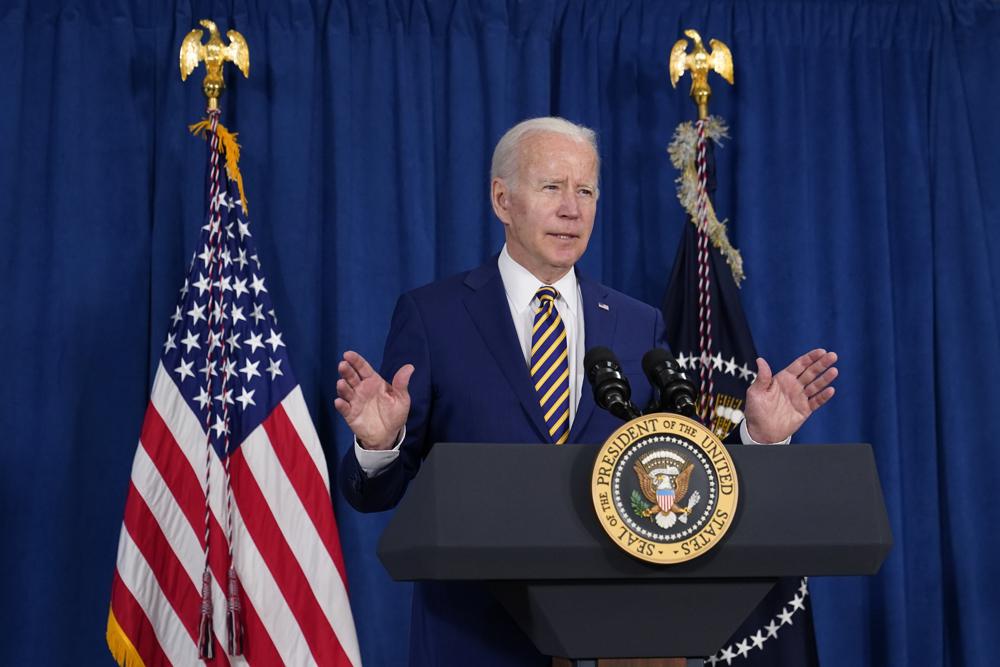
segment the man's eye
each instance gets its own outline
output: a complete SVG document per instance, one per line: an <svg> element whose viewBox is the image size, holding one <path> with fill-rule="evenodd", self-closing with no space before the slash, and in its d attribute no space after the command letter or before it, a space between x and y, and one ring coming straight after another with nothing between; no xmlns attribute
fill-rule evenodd
<svg viewBox="0 0 1000 667"><path fill-rule="evenodd" d="M593 190L585 188L582 188L578 190L578 195L585 197L592 197L593 195Z"/></svg>
<svg viewBox="0 0 1000 667"><path fill-rule="evenodd" d="M559 190L559 186L555 184L547 184L543 186L543 190L548 191L557 191Z"/></svg>

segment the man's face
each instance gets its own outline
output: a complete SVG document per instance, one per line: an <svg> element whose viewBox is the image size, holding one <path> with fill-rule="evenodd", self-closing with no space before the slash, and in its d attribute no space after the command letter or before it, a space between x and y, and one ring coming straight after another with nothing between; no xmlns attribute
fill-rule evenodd
<svg viewBox="0 0 1000 667"><path fill-rule="evenodd" d="M596 211L597 191L597 156L589 144L555 133L538 133L527 136L520 144L517 177L508 180L497 178L492 182L492 203L497 216L504 225L507 245L510 256L545 284L554 283L571 269L586 249L592 230Z"/></svg>

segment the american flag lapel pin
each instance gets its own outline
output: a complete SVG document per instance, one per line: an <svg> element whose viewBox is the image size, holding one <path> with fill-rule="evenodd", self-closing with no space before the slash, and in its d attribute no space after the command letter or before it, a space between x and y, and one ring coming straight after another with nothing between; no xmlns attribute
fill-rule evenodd
<svg viewBox="0 0 1000 667"><path fill-rule="evenodd" d="M602 302L598 302L597 306L601 309L606 310L604 311L609 311L610 309L608 305Z"/></svg>

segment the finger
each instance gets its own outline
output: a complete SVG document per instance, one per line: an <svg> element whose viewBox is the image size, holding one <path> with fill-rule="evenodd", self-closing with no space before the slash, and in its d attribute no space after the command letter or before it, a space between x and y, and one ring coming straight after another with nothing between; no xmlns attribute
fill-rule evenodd
<svg viewBox="0 0 1000 667"><path fill-rule="evenodd" d="M406 364L397 371L392 380L392 386L395 391L405 396L408 396L408 385L415 368L412 364Z"/></svg>
<svg viewBox="0 0 1000 667"><path fill-rule="evenodd" d="M825 372L803 388L807 397L812 397L820 393L834 381L839 374L838 368L830 367Z"/></svg>
<svg viewBox="0 0 1000 667"><path fill-rule="evenodd" d="M833 352L826 352L814 361L798 375L799 382L805 387L811 383L834 365L837 360L837 355Z"/></svg>
<svg viewBox="0 0 1000 667"><path fill-rule="evenodd" d="M835 395L835 388L831 386L809 399L809 407L813 412L830 400Z"/></svg>
<svg viewBox="0 0 1000 667"><path fill-rule="evenodd" d="M334 401L335 408L341 415L347 421L350 411L350 406L349 402L341 398L336 398Z"/></svg>
<svg viewBox="0 0 1000 667"><path fill-rule="evenodd" d="M366 379L371 376L377 374L367 360L359 354L351 350L344 352L344 360L352 367L362 380Z"/></svg>
<svg viewBox="0 0 1000 667"><path fill-rule="evenodd" d="M802 355L796 359L784 369L786 371L797 377L812 363L826 352L823 348L816 348Z"/></svg>
<svg viewBox="0 0 1000 667"><path fill-rule="evenodd" d="M360 376L351 364L346 361L341 361L338 365L338 371L342 379L352 386L359 384L362 381Z"/></svg>
<svg viewBox="0 0 1000 667"><path fill-rule="evenodd" d="M759 384L761 388L766 389L771 385L772 379L772 372L769 365L761 356L756 359L757 369L757 376L753 384Z"/></svg>
<svg viewBox="0 0 1000 667"><path fill-rule="evenodd" d="M342 379L339 379L336 384L336 389L338 397L350 402L354 399L356 393L353 387L349 383Z"/></svg>

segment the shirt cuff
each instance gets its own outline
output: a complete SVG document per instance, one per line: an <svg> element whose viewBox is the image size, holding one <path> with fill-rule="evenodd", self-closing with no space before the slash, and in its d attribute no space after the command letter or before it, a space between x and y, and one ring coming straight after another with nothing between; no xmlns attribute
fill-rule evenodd
<svg viewBox="0 0 1000 667"><path fill-rule="evenodd" d="M396 443L393 449L385 450L369 450L361 447L356 437L354 439L355 454L358 461L359 465L368 478L373 478L386 470L399 456L399 448L405 436L405 425L401 430Z"/></svg>
<svg viewBox="0 0 1000 667"><path fill-rule="evenodd" d="M745 445L777 444L778 445L790 443L791 436L778 443L760 443L756 441L750 436L745 419L743 419L740 424L740 434L741 442Z"/></svg>

